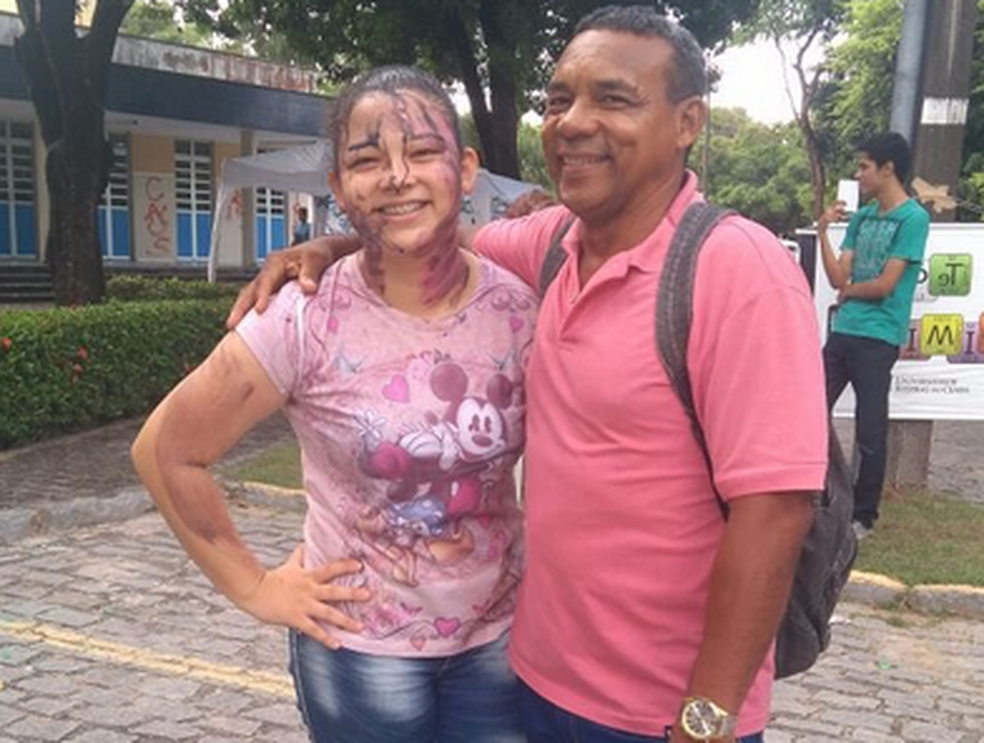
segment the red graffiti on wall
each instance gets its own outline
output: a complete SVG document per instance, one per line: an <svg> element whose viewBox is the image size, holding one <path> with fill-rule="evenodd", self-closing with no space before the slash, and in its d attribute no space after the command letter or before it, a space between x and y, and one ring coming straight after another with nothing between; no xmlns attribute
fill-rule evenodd
<svg viewBox="0 0 984 743"><path fill-rule="evenodd" d="M171 227L168 206L166 202L166 194L163 188L162 179L158 176L149 176L146 181L144 189L147 200L142 219L146 230L152 241L151 253L157 255L171 255Z"/></svg>

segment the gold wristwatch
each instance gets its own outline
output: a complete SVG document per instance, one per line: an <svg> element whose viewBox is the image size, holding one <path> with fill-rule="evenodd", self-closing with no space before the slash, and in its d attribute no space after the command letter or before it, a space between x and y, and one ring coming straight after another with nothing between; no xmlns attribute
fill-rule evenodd
<svg viewBox="0 0 984 743"><path fill-rule="evenodd" d="M738 717L728 712L707 698L696 696L685 698L680 714L680 722L684 732L692 739L698 741L709 741L730 736L734 733Z"/></svg>

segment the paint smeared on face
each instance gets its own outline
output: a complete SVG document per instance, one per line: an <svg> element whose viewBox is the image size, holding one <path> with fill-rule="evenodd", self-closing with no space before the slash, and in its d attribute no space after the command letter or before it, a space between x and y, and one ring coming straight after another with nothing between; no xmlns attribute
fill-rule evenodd
<svg viewBox="0 0 984 743"><path fill-rule="evenodd" d="M401 264L386 260L386 254L409 256L424 261L420 289L423 302L431 306L459 292L468 281L468 267L456 244L458 218L462 199L462 158L453 126L435 102L416 90L391 93L370 92L352 107L337 173L345 198L347 215L365 244L363 270L369 284L385 298L387 265L391 271Z"/></svg>

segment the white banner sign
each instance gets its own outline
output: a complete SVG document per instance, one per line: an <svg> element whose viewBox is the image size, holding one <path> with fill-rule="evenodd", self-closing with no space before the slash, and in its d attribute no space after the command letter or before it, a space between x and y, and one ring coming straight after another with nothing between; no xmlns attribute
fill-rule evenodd
<svg viewBox="0 0 984 743"><path fill-rule="evenodd" d="M931 227L924 261L914 300L908 340L894 369L890 405L890 418L902 420L984 420L984 224L933 223ZM832 310L836 305L836 294L825 277L817 245L814 294L824 340L828 331ZM836 414L853 414L853 396L848 387L835 409ZM837 249L846 231L846 223L829 227L830 243Z"/></svg>

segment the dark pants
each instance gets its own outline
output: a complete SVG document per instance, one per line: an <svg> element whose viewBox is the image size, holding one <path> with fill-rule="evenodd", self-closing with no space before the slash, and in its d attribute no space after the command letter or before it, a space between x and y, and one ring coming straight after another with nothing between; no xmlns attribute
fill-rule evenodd
<svg viewBox="0 0 984 743"><path fill-rule="evenodd" d="M596 723L565 710L540 695L520 680L520 712L528 743L669 743L669 735L653 736L630 733ZM736 743L764 743L764 734L760 732L738 738Z"/></svg>
<svg viewBox="0 0 984 743"><path fill-rule="evenodd" d="M892 377L891 372L899 354L898 346L880 340L835 333L831 333L823 350L828 408L832 408L848 383L852 386L856 399L855 420L855 441L860 457L860 466L854 488L854 519L870 529L877 519L886 466L888 421L888 400Z"/></svg>

